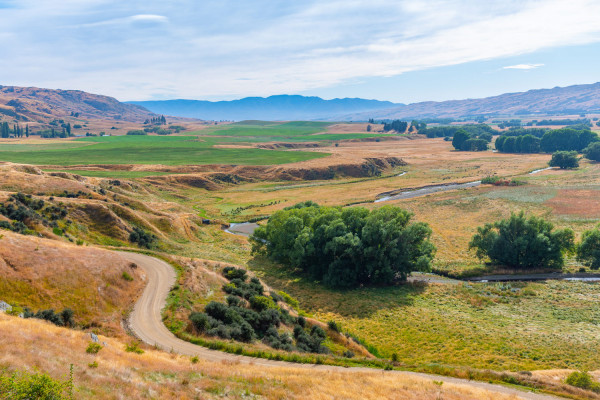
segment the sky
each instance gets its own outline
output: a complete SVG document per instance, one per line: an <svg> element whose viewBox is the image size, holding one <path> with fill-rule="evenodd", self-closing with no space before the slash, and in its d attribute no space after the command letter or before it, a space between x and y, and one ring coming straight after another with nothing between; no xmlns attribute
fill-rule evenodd
<svg viewBox="0 0 600 400"><path fill-rule="evenodd" d="M202 99L222 100L282 94L318 95L324 98L349 97L373 98L401 103L482 97L511 92L600 81L600 0L368 0L291 1L287 0L127 0L0 0L0 84L81 90L113 96L120 100Z"/></svg>

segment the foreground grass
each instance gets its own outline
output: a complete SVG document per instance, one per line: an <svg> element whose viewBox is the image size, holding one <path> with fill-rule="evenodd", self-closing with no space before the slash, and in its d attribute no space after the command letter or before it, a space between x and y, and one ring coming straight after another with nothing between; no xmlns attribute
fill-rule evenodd
<svg viewBox="0 0 600 400"><path fill-rule="evenodd" d="M436 382L430 379L402 374L383 374L379 371L322 370L317 373L310 368L280 367L266 367L232 362L209 362L148 349L142 354L125 352L125 343L109 338L101 337L104 346L96 355L85 352L89 342L89 336L85 333L56 327L40 321L18 319L0 314L0 368L27 370L36 369L47 373L55 379L64 379L69 373L68 365L73 364L74 396L79 399L111 399L116 398L139 399L151 398L170 399L262 398L271 399L328 399L333 398L356 399L377 399L386 398L409 399L514 399L514 396L498 394L464 384Z"/></svg>

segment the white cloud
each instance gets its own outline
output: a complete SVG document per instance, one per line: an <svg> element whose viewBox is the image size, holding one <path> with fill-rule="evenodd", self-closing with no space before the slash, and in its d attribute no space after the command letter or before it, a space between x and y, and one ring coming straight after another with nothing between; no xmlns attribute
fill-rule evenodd
<svg viewBox="0 0 600 400"><path fill-rule="evenodd" d="M538 68L542 66L544 66L544 64L515 64L517 65L506 66L502 68L505 69L511 69L524 70L528 70Z"/></svg>
<svg viewBox="0 0 600 400"><path fill-rule="evenodd" d="M142 99L163 96L174 98L234 97L299 92L369 77L385 77L422 69L514 56L554 47L600 42L600 25L596 22L600 11L600 2L596 0L503 0L480 2L465 0L369 0L343 0L291 2L267 0L243 1L229 0L198 2L193 0L129 2L110 0L67 1L63 2L23 0L18 8L1 10L0 38L11 34L12 41L3 41L0 63L4 84L14 84L81 89L115 96L120 99ZM528 69L541 66L537 64L517 64L505 68Z"/></svg>

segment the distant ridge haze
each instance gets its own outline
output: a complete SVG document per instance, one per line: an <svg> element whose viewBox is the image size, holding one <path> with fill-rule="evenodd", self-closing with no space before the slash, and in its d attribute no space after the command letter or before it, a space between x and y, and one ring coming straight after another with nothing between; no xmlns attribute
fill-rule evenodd
<svg viewBox="0 0 600 400"><path fill-rule="evenodd" d="M326 100L319 97L309 97L297 95L276 95L268 97L249 97L237 100L216 102L197 100L134 101L128 103L139 105L156 113L175 116L211 120L246 120L250 119L269 120L329 120L341 115L385 109L403 105L385 101L371 100L356 98L349 98Z"/></svg>
<svg viewBox="0 0 600 400"><path fill-rule="evenodd" d="M266 97L249 97L238 100L213 102L209 101L195 100L136 101L128 103L142 106L155 113L175 116L213 120L245 120L249 119L272 120L317 120L342 121L376 119L404 119L449 117L454 118L483 115L502 115L515 116L533 114L563 114L596 113L600 112L600 82L592 84L586 84L548 89L536 89L525 92L509 93L478 99L453 100L437 102L429 101L410 104L401 104L384 101L349 98L327 100L317 97L309 97L297 95L281 95Z"/></svg>

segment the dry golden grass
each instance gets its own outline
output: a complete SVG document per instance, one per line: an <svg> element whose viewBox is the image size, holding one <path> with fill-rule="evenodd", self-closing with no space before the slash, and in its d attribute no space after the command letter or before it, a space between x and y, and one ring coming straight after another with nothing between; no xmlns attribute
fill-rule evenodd
<svg viewBox="0 0 600 400"><path fill-rule="evenodd" d="M440 384L426 378L387 373L380 371L366 372L350 370L320 370L316 373L312 368L290 367L269 367L232 363L217 363L200 360L195 365L186 357L149 349L142 355L124 352L124 343L112 338L100 337L105 346L97 355L86 354L85 350L90 341L86 333L56 327L41 321L20 319L0 314L0 365L11 368L44 371L56 378L64 377L68 372L69 365L74 364L74 379L77 399L143 399L147 398L168 399L258 398L275 399L416 399L422 400L435 399L455 400L462 399L518 399L517 396L500 394L462 384L446 383ZM95 361L99 365L92 369L87 365Z"/></svg>
<svg viewBox="0 0 600 400"><path fill-rule="evenodd" d="M34 310L52 308L58 311L69 307L75 311L75 319L79 324L91 326L101 332L115 335L122 334L121 320L145 286L143 274L139 268L132 268L130 263L114 252L86 246L77 246L57 241L16 234L2 229L0 236L0 299L14 305L30 308ZM122 277L125 271L134 279L129 282Z"/></svg>

